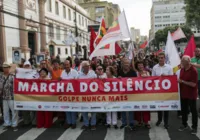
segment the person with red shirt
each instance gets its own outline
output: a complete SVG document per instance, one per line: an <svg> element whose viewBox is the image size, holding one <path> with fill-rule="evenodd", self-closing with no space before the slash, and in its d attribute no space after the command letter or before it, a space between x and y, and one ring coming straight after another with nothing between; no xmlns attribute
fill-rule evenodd
<svg viewBox="0 0 200 140"><path fill-rule="evenodd" d="M142 122L144 123L146 128L150 129L151 127L149 123L148 123L150 120L150 112L148 111L138 111L136 112L135 113L135 120L139 121L138 122L138 126L142 126ZM137 76L140 77L145 77L150 76L149 72L145 70L144 63L141 61L137 61L135 65L135 67L137 71Z"/></svg>
<svg viewBox="0 0 200 140"><path fill-rule="evenodd" d="M52 126L53 120L53 112L47 111L37 111L37 128L42 128L42 127L46 128L50 128ZM48 70L45 68L43 68L39 71L40 77L39 79L47 80L51 80L50 79L48 76Z"/></svg>
<svg viewBox="0 0 200 140"><path fill-rule="evenodd" d="M182 125L179 129L179 131L183 131L189 128L187 123L188 119L188 108L190 108L192 115L192 127L191 134L196 134L197 132L198 120L197 107L196 107L198 82L198 74L196 68L190 64L190 57L185 55L185 56L182 57L181 63L183 67L180 72L180 77L178 80L178 81L180 85L181 106L182 112L182 121L183 127Z"/></svg>

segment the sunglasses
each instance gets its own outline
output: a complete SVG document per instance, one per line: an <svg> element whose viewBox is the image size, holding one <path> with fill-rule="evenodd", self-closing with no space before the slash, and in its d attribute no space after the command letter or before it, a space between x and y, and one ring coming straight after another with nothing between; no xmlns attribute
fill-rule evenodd
<svg viewBox="0 0 200 140"><path fill-rule="evenodd" d="M99 68L96 70L103 70L103 68Z"/></svg>

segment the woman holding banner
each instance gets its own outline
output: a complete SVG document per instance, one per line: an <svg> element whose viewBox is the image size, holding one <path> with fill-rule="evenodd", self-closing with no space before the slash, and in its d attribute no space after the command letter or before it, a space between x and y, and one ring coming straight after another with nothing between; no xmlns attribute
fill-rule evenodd
<svg viewBox="0 0 200 140"><path fill-rule="evenodd" d="M37 128L42 128L42 127L46 128L50 128L52 126L53 116L53 112L45 111L38 111L37 114ZM40 77L39 79L45 80L49 80L48 74L48 70L46 68L42 68L39 72Z"/></svg>
<svg viewBox="0 0 200 140"><path fill-rule="evenodd" d="M117 122L117 112L107 112L107 128L110 128L111 126L111 121L115 129L118 129ZM109 66L106 68L106 72L107 78L116 78L114 76L115 72L114 68L111 66Z"/></svg>
<svg viewBox="0 0 200 140"><path fill-rule="evenodd" d="M135 120L139 121L138 122L138 126L141 126L142 124L142 120L143 122L144 123L146 128L150 129L151 127L148 122L150 121L150 112L148 111L137 111L139 112L135 112ZM138 72L137 73L138 77L145 77L150 76L150 75L148 71L145 71L144 64L142 61L138 61L137 63L136 61L135 68L136 68Z"/></svg>

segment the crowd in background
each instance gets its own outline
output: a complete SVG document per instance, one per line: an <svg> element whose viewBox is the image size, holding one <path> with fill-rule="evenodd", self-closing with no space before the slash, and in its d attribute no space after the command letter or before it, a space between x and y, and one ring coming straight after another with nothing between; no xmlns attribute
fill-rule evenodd
<svg viewBox="0 0 200 140"><path fill-rule="evenodd" d="M41 61L39 67L35 66L35 59L29 59L29 61L24 61L19 67L26 69L37 69L38 75L34 77L27 77L27 79L34 79L36 78L48 80L68 80L73 79L112 78L135 77L160 76L174 75L172 67L165 63L166 57L164 53L160 53L158 56L152 55L141 57L135 57L132 61L122 56L114 56L101 58L95 58L91 61L80 59L77 56L73 59L69 57L64 61L62 62L59 57ZM80 129L88 129L95 130L97 125L104 125L108 128L114 127L114 129L122 129L127 126L132 130L143 126L148 129L151 129L149 121L151 121L151 116L149 111L137 111L123 112L91 113L88 118L88 112L79 113L77 112L69 112L31 111L18 111L14 110L13 93L13 80L18 70L17 68L14 74L10 74L11 65L6 62L3 65L3 74L0 75L1 105L2 120L4 123L4 129L9 129L9 127L13 127L14 132L18 130L18 122L19 118L23 119L23 125L24 127L32 125L33 127L42 128L42 127L47 128L51 127L53 122L53 118L57 117L59 121L60 126L66 129L75 129L77 120L83 121L83 125ZM190 60L190 57L186 56L182 56L181 69L177 72L181 98L181 104L182 110L177 113L182 119L182 125L179 129L179 131L183 131L188 128L187 121L188 117L187 117L190 112L192 113L192 120L193 124L191 133L196 135L197 129L198 114L197 111L196 106L198 82L199 68L194 68L199 66L200 62L198 58L200 58L200 50L196 48L195 55L196 53L195 59ZM170 124L169 111L158 111L158 120L155 126L159 126L164 119L164 128L168 129ZM117 120L121 120L121 126L118 127ZM191 62L195 62L192 65Z"/></svg>

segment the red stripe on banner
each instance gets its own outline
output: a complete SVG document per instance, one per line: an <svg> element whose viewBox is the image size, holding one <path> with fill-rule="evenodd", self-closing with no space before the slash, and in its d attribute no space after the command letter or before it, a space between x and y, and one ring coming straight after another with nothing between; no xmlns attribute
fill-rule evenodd
<svg viewBox="0 0 200 140"><path fill-rule="evenodd" d="M125 78L117 79L119 78L109 79L88 79L66 80L59 81L47 80L39 80L15 79L14 84L14 93L17 94L38 95L104 95L109 93L110 94L142 94L159 93L157 94L166 93L176 93L178 92L178 88L177 77L175 76L163 76L161 77L149 77L141 78L143 77L131 78Z"/></svg>

